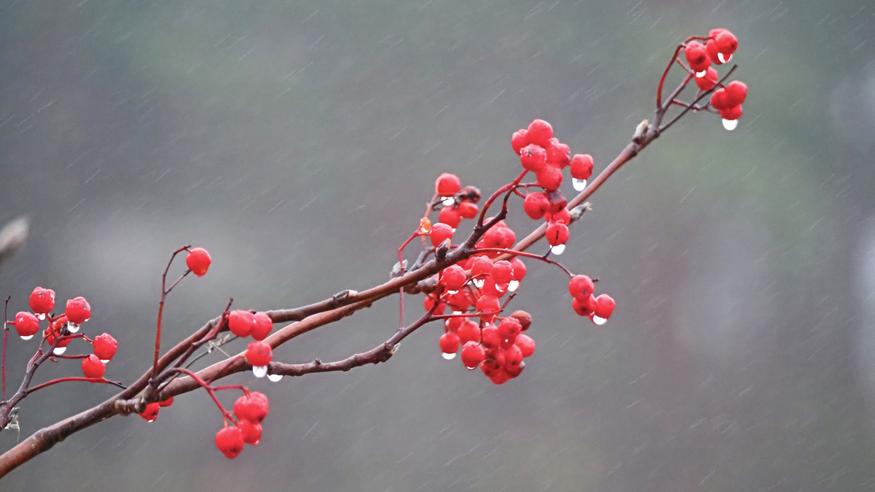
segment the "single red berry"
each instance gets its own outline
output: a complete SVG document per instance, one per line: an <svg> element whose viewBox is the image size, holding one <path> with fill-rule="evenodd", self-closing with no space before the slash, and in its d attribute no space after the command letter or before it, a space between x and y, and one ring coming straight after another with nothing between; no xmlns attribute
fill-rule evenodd
<svg viewBox="0 0 875 492"><path fill-rule="evenodd" d="M570 213L567 209L563 209L558 212L554 213L549 213L544 217L549 222L559 222L567 225L571 223L571 217Z"/></svg>
<svg viewBox="0 0 875 492"><path fill-rule="evenodd" d="M154 422L158 417L160 405L156 402L146 404L144 411L139 414L141 418L142 418L148 422Z"/></svg>
<svg viewBox="0 0 875 492"><path fill-rule="evenodd" d="M710 100L710 104L718 111L722 111L731 107L730 101L726 93L725 89L721 88L714 91L711 96Z"/></svg>
<svg viewBox="0 0 875 492"><path fill-rule="evenodd" d="M715 42L718 52L718 58L723 63L728 63L731 57L737 49L738 45L738 41L735 35L728 30L725 29L715 36Z"/></svg>
<svg viewBox="0 0 875 492"><path fill-rule="evenodd" d="M502 339L498 329L496 326L490 324L482 328L481 333L481 342L484 347L491 349L495 349L499 347L502 341Z"/></svg>
<svg viewBox="0 0 875 492"><path fill-rule="evenodd" d="M588 154L575 154L571 160L570 169L571 175L574 179L583 180L589 179L593 173L594 163L592 156Z"/></svg>
<svg viewBox="0 0 875 492"><path fill-rule="evenodd" d="M445 224L455 229L460 225L462 218L458 208L456 207L445 207L440 210L438 218L438 222Z"/></svg>
<svg viewBox="0 0 875 492"><path fill-rule="evenodd" d="M460 339L458 335L452 332L445 332L439 339L439 344L441 352L446 355L450 355L454 356L458 350L460 345Z"/></svg>
<svg viewBox="0 0 875 492"><path fill-rule="evenodd" d="M470 276L473 278L480 278L491 275L493 268L493 261L487 257L483 256L476 256L471 259L470 270Z"/></svg>
<svg viewBox="0 0 875 492"><path fill-rule="evenodd" d="M710 62L703 44L697 41L693 41L686 45L684 51L685 57L690 67L696 72L701 72L706 70L710 66Z"/></svg>
<svg viewBox="0 0 875 492"><path fill-rule="evenodd" d="M589 276L585 275L576 275L571 278L568 284L568 291L572 297L584 300L590 297L593 293L595 289L595 284Z"/></svg>
<svg viewBox="0 0 875 492"><path fill-rule="evenodd" d="M493 384L500 385L504 384L506 382L511 379L510 375L502 369L500 369L488 375L490 380Z"/></svg>
<svg viewBox="0 0 875 492"><path fill-rule="evenodd" d="M520 348L514 344L513 344L506 347L503 351L505 359L504 367L506 370L514 368L522 364L523 360L523 356L522 352Z"/></svg>
<svg viewBox="0 0 875 492"><path fill-rule="evenodd" d="M536 345L534 340L526 334L521 334L515 339L515 344L520 350L522 354L523 358L527 358L531 356L535 353L535 349Z"/></svg>
<svg viewBox="0 0 875 492"><path fill-rule="evenodd" d="M445 332L452 332L458 334L459 329L465 321L465 318L461 317L450 317L445 320Z"/></svg>
<svg viewBox="0 0 875 492"><path fill-rule="evenodd" d="M461 201L458 207L458 211L462 218L468 219L472 219L476 217L479 210L477 204L473 202L469 201Z"/></svg>
<svg viewBox="0 0 875 492"><path fill-rule="evenodd" d="M435 180L435 191L438 196L449 197L453 196L461 190L461 182L458 176L450 173L443 173Z"/></svg>
<svg viewBox="0 0 875 492"><path fill-rule="evenodd" d="M570 158L570 147L566 144L562 143L555 137L550 139L549 144L546 148L547 156L547 162L552 165L561 168L563 168L569 164Z"/></svg>
<svg viewBox="0 0 875 492"><path fill-rule="evenodd" d="M468 297L467 293L461 290L446 297L445 303L452 307L454 311L466 311L471 304L471 301Z"/></svg>
<svg viewBox="0 0 875 492"><path fill-rule="evenodd" d="M521 332L522 330L522 326L516 318L512 317L506 317L498 325L499 334L503 340L512 343Z"/></svg>
<svg viewBox="0 0 875 492"><path fill-rule="evenodd" d="M548 197L550 205L547 212L553 213L557 213L566 208L567 202L566 198L559 192L548 193Z"/></svg>
<svg viewBox="0 0 875 492"><path fill-rule="evenodd" d="M520 323L522 331L528 330L532 322L532 318L531 314L526 311L522 310L517 310L512 313L511 317L515 318Z"/></svg>
<svg viewBox="0 0 875 492"><path fill-rule="evenodd" d="M171 407L174 402L174 396L173 398L172 396L158 402L159 406L162 407Z"/></svg>
<svg viewBox="0 0 875 492"><path fill-rule="evenodd" d="M458 328L456 332L461 343L476 342L480 343L481 334L479 325L475 322L466 319ZM455 318L459 320L463 318Z"/></svg>
<svg viewBox="0 0 875 492"><path fill-rule="evenodd" d="M265 394L258 392L251 392L238 397L233 406L233 412L238 418L260 423L269 413L269 400Z"/></svg>
<svg viewBox="0 0 875 492"><path fill-rule="evenodd" d="M254 314L254 324L251 331L251 335L255 341L259 341L264 340L271 332L273 325L271 318L265 312L258 312Z"/></svg>
<svg viewBox="0 0 875 492"><path fill-rule="evenodd" d="M15 329L19 336L24 339L31 339L39 330L39 321L36 316L29 312L22 311L17 313L15 317Z"/></svg>
<svg viewBox="0 0 875 492"><path fill-rule="evenodd" d="M244 447L244 436L242 431L237 426L227 426L216 433L215 442L216 446L227 458L232 459L236 458L242 451Z"/></svg>
<svg viewBox="0 0 875 492"><path fill-rule="evenodd" d="M696 77L695 81L698 87L702 91L707 91L713 88L716 84L719 78L718 72L713 67L709 67L706 71L705 75L701 77Z"/></svg>
<svg viewBox="0 0 875 492"><path fill-rule="evenodd" d="M746 99L748 88L745 83L737 80L734 80L727 85L725 89L726 95L726 101L729 106L737 106L743 104Z"/></svg>
<svg viewBox="0 0 875 492"><path fill-rule="evenodd" d="M545 191L551 192L557 190L561 185L563 178L563 173L559 168L552 166L547 166L536 173L537 183L544 188Z"/></svg>
<svg viewBox="0 0 875 492"><path fill-rule="evenodd" d="M423 307L425 311L429 312L433 312L433 314L443 314L446 309L446 304L442 302L436 303L436 299L431 295L427 295L423 300Z"/></svg>
<svg viewBox="0 0 875 492"><path fill-rule="evenodd" d="M68 322L77 325L81 324L89 320L91 316L91 307L87 300L83 297L79 296L69 300L67 300L65 313L67 317Z"/></svg>
<svg viewBox="0 0 875 492"><path fill-rule="evenodd" d="M445 241L452 238L454 234L455 229L448 225L443 223L437 223L433 225L431 232L429 236L434 247L437 247Z"/></svg>
<svg viewBox="0 0 875 492"><path fill-rule="evenodd" d="M255 446L260 443L262 432L262 428L261 424L244 419L242 419L238 422L237 426L241 431L243 435L244 441L248 444Z"/></svg>
<svg viewBox="0 0 875 492"><path fill-rule="evenodd" d="M464 286L467 281L467 274L461 266L457 265L452 265L441 271L440 284L450 291L458 291Z"/></svg>
<svg viewBox="0 0 875 492"><path fill-rule="evenodd" d="M525 362L520 362L517 364L512 366L508 365L504 366L504 371L510 379L518 377L523 371L525 367Z"/></svg>
<svg viewBox="0 0 875 492"><path fill-rule="evenodd" d="M737 120L743 116L743 110L741 105L737 105L720 111L721 118L725 120L733 121Z"/></svg>
<svg viewBox="0 0 875 492"><path fill-rule="evenodd" d="M544 148L535 144L529 144L521 149L520 156L520 161L522 165L526 170L534 172L539 172L547 166L547 155Z"/></svg>
<svg viewBox="0 0 875 492"><path fill-rule="evenodd" d="M33 313L40 314L48 314L54 309L55 301L55 294L54 290L41 287L35 287L29 297L29 305Z"/></svg>
<svg viewBox="0 0 875 492"><path fill-rule="evenodd" d="M584 300L573 296L572 303L572 307L575 312L580 316L585 317L592 315L596 305L595 297L590 296Z"/></svg>
<svg viewBox="0 0 875 492"><path fill-rule="evenodd" d="M527 268L524 262L518 257L514 257L511 262L513 269L512 279L520 283L525 277L527 272Z"/></svg>
<svg viewBox="0 0 875 492"><path fill-rule="evenodd" d="M462 363L466 368L473 369L479 366L481 362L485 359L485 348L477 342L473 341L469 341L462 346L461 357Z"/></svg>
<svg viewBox="0 0 875 492"><path fill-rule="evenodd" d="M256 322L254 314L246 310L234 310L229 313L228 322L229 330L235 335L239 337L248 337L252 332L255 326Z"/></svg>
<svg viewBox="0 0 875 492"><path fill-rule="evenodd" d="M507 285L513 278L513 265L508 260L499 260L493 264L492 277L496 284L501 285Z"/></svg>
<svg viewBox="0 0 875 492"><path fill-rule="evenodd" d="M211 257L209 253L206 249L200 247L190 248L186 257L186 264L189 270L197 276L204 276L207 272L211 264Z"/></svg>
<svg viewBox="0 0 875 492"><path fill-rule="evenodd" d="M550 140L554 135L552 126L548 122L541 119L534 119L529 125L527 129L527 136L530 141L542 147L546 148L549 144Z"/></svg>
<svg viewBox="0 0 875 492"><path fill-rule="evenodd" d="M246 361L252 366L257 367L267 366L272 361L272 351L271 347L268 343L261 341L255 341L248 344L245 356Z"/></svg>
<svg viewBox="0 0 875 492"><path fill-rule="evenodd" d="M102 378L105 373L105 364L101 361L99 357L93 354L91 354L82 359L81 368L85 377L90 378Z"/></svg>
<svg viewBox="0 0 875 492"><path fill-rule="evenodd" d="M523 205L524 211L526 215L535 220L541 219L550 207L550 201L544 193L538 192L533 192L527 194L524 200Z"/></svg>
<svg viewBox="0 0 875 492"><path fill-rule="evenodd" d="M505 227L497 228L500 234L500 238L499 243L501 248L511 248L515 244L516 240L516 235L514 231L509 227Z"/></svg>
<svg viewBox="0 0 875 492"><path fill-rule="evenodd" d="M595 307L593 311L595 316L606 320L610 318L615 308L616 302L612 297L606 294L601 294L595 298Z"/></svg>
<svg viewBox="0 0 875 492"><path fill-rule="evenodd" d="M549 244L554 246L565 244L569 238L569 230L567 225L559 222L553 222L548 225L545 234L546 239Z"/></svg>
<svg viewBox="0 0 875 492"><path fill-rule="evenodd" d="M477 301L476 305L477 311L481 313L481 319L484 321L492 321L498 313L500 309L500 302L497 296L491 295L482 295Z"/></svg>
<svg viewBox="0 0 875 492"><path fill-rule="evenodd" d="M102 361L107 362L111 360L116 353L119 344L113 336L107 333L102 333L94 338L92 342L93 348L93 353Z"/></svg>
<svg viewBox="0 0 875 492"><path fill-rule="evenodd" d="M512 134L511 141L512 147L515 154L520 155L521 149L530 143L527 134L527 130L523 129L519 129Z"/></svg>

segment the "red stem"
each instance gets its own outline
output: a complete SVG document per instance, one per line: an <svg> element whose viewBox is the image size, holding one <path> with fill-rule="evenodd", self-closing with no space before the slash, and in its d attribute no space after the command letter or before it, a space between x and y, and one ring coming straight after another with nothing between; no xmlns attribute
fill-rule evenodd
<svg viewBox="0 0 875 492"><path fill-rule="evenodd" d="M184 374L190 377L198 384L205 389L220 411L225 419L233 423L237 422L236 421L221 403L215 395L215 390L210 385L194 372L184 368L173 368L169 370Z"/></svg>
<svg viewBox="0 0 875 492"><path fill-rule="evenodd" d="M504 248L477 248L473 250L474 254L483 252L484 253L501 253L513 256L520 256L534 259L557 267L570 277L573 277L573 273L563 265L556 261L543 256L528 252Z"/></svg>
<svg viewBox="0 0 875 492"><path fill-rule="evenodd" d="M176 249L172 254L166 266L162 275L162 289L160 298L156 324L156 333L151 377L154 379L158 373L158 363L160 355L161 337L162 323L164 307L167 295L189 273L188 269L168 289L166 283L167 279L167 275L172 264L177 255L184 251L190 249L190 244Z"/></svg>
<svg viewBox="0 0 875 492"><path fill-rule="evenodd" d="M27 394L30 394L41 389L65 382L86 382L108 384L125 389L124 385L118 382L103 378L73 377L64 377L50 380L39 384L27 389Z"/></svg>

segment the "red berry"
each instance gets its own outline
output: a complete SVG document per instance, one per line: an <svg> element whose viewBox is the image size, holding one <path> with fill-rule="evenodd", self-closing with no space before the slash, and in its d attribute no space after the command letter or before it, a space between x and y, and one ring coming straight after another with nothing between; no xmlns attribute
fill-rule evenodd
<svg viewBox="0 0 875 492"><path fill-rule="evenodd" d="M550 140L554 135L552 126L547 122L541 119L534 119L529 125L526 133L529 140L535 144L545 148L549 145Z"/></svg>
<svg viewBox="0 0 875 492"><path fill-rule="evenodd" d="M732 55L736 50L738 46L738 41L735 35L728 30L723 29L720 33L716 35L715 43L719 53L723 55L723 62L727 63Z"/></svg>
<svg viewBox="0 0 875 492"><path fill-rule="evenodd" d="M492 260L484 256L476 256L471 259L470 270L470 276L473 278L480 278L491 275L493 268L493 264Z"/></svg>
<svg viewBox="0 0 875 492"><path fill-rule="evenodd" d="M105 373L105 365L95 354L91 354L82 359L81 368L85 377L90 378L102 378Z"/></svg>
<svg viewBox="0 0 875 492"><path fill-rule="evenodd" d="M595 289L595 284L589 276L585 275L576 275L571 278L568 284L568 290L572 297L584 300L588 298L592 295Z"/></svg>
<svg viewBox="0 0 875 492"><path fill-rule="evenodd" d="M705 46L701 43L697 41L691 41L684 49L685 58L692 69L696 72L701 72L706 70L710 65L710 61L706 53Z"/></svg>
<svg viewBox="0 0 875 492"><path fill-rule="evenodd" d="M273 325L271 318L265 312L258 312L254 314L254 324L251 331L251 335L255 341L259 341L264 340L271 332Z"/></svg>
<svg viewBox="0 0 875 492"><path fill-rule="evenodd" d="M557 213L566 208L567 202L565 198L561 193L557 192L552 192L554 193L549 193L548 198L550 202L550 205L547 212L553 213Z"/></svg>
<svg viewBox="0 0 875 492"><path fill-rule="evenodd" d="M443 270L441 273L440 282L447 290L454 291L458 291L464 286L467 281L467 274L463 268L458 265L451 265Z"/></svg>
<svg viewBox="0 0 875 492"><path fill-rule="evenodd" d="M737 105L720 111L721 118L727 120L737 120L742 117L743 111L741 105Z"/></svg>
<svg viewBox="0 0 875 492"><path fill-rule="evenodd" d="M519 129L512 134L511 141L512 147L515 154L519 155L522 148L530 143L525 129Z"/></svg>
<svg viewBox="0 0 875 492"><path fill-rule="evenodd" d="M246 362L255 367L266 366L272 361L272 351L271 347L268 343L261 341L256 341L248 344L245 356Z"/></svg>
<svg viewBox="0 0 875 492"><path fill-rule="evenodd" d="M458 335L452 332L446 332L440 337L439 341L439 345L442 353L447 354L456 354L459 348L460 343L460 339Z"/></svg>
<svg viewBox="0 0 875 492"><path fill-rule="evenodd" d="M535 220L541 219L550 207L550 201L544 193L538 192L534 192L532 193L528 193L524 199L523 206L526 215Z"/></svg>
<svg viewBox="0 0 875 492"><path fill-rule="evenodd" d="M595 298L593 296L589 296L588 298L582 299L574 297L572 301L572 308L579 316L586 317L590 316L593 312L595 308L596 304Z"/></svg>
<svg viewBox="0 0 875 492"><path fill-rule="evenodd" d="M592 156L588 154L576 154L572 157L570 167L571 175L574 179L583 180L589 179L593 173L594 163Z"/></svg>
<svg viewBox="0 0 875 492"><path fill-rule="evenodd" d="M243 310L234 310L230 312L228 319L228 326L230 331L235 335L239 337L248 337L252 332L256 324L256 320L254 314L249 311Z"/></svg>
<svg viewBox="0 0 875 492"><path fill-rule="evenodd" d="M545 219L549 222L559 222L567 225L571 223L571 217L570 213L567 209L563 209L555 213L550 213L545 216Z"/></svg>
<svg viewBox="0 0 875 492"><path fill-rule="evenodd" d="M437 247L441 244L448 239L451 239L455 231L455 229L448 225L443 223L437 223L433 225L430 235L430 239L434 247Z"/></svg>
<svg viewBox="0 0 875 492"><path fill-rule="evenodd" d="M513 266L508 260L501 260L493 263L492 277L496 284L501 285L507 285L513 278Z"/></svg>
<svg viewBox="0 0 875 492"><path fill-rule="evenodd" d="M713 88L716 84L719 78L718 72L713 67L709 67L706 71L706 74L702 77L696 77L695 81L698 87L702 91L707 91Z"/></svg>
<svg viewBox="0 0 875 492"><path fill-rule="evenodd" d="M83 297L79 296L69 300L66 303L66 308L65 312L68 322L79 325L89 320L91 314L91 307L87 300Z"/></svg>
<svg viewBox="0 0 875 492"><path fill-rule="evenodd" d="M40 287L34 288L29 297L29 305L33 313L42 314L48 314L54 309L55 301L55 292L51 289Z"/></svg>
<svg viewBox="0 0 875 492"><path fill-rule="evenodd" d="M507 317L502 320L498 326L499 334L504 341L509 341L511 344L522 331L522 326L516 318L512 317Z"/></svg>
<svg viewBox="0 0 875 492"><path fill-rule="evenodd" d="M237 418L260 423L269 414L269 400L265 394L258 392L251 392L239 397L235 402L233 406L233 411Z"/></svg>
<svg viewBox="0 0 875 492"><path fill-rule="evenodd" d="M523 361L523 356L522 352L520 348L514 344L509 346L503 351L505 359L504 367L507 370L515 368L520 365Z"/></svg>
<svg viewBox="0 0 875 492"><path fill-rule="evenodd" d="M461 182L458 176L450 173L443 173L435 180L435 189L438 196L448 197L453 196L461 190Z"/></svg>
<svg viewBox="0 0 875 492"><path fill-rule="evenodd" d="M614 311L616 303L612 297L606 294L602 294L595 298L595 302L594 315L604 319L609 319Z"/></svg>
<svg viewBox="0 0 875 492"><path fill-rule="evenodd" d="M559 222L553 222L548 225L545 234L546 239L549 244L554 246L565 244L569 238L569 230L567 225Z"/></svg>
<svg viewBox="0 0 875 492"><path fill-rule="evenodd" d="M747 85L743 82L736 80L729 83L725 88L726 96L725 95L726 101L729 106L737 106L743 104L746 98L748 90Z"/></svg>
<svg viewBox="0 0 875 492"><path fill-rule="evenodd" d="M527 311L521 310L517 310L510 315L520 323L522 331L528 330L532 322L532 316Z"/></svg>
<svg viewBox="0 0 875 492"><path fill-rule="evenodd" d="M153 402L146 405L144 410L138 415L142 418L148 422L154 422L157 418L159 413L160 407L159 403Z"/></svg>
<svg viewBox="0 0 875 492"><path fill-rule="evenodd" d="M483 295L477 300L476 307L477 311L481 313L481 319L485 321L492 321L498 313L500 309L500 302L497 296L491 295Z"/></svg>
<svg viewBox="0 0 875 492"><path fill-rule="evenodd" d="M244 419L241 419L236 426L241 430L245 443L252 445L259 445L262 433L262 428L261 424Z"/></svg>
<svg viewBox="0 0 875 492"><path fill-rule="evenodd" d="M562 143L555 137L550 139L549 144L546 148L547 156L547 162L552 165L562 168L569 164L570 156L570 147L566 144Z"/></svg>
<svg viewBox="0 0 875 492"><path fill-rule="evenodd" d="M500 369L488 375L489 378L492 383L498 385L503 384L512 378L506 371Z"/></svg>
<svg viewBox="0 0 875 492"><path fill-rule="evenodd" d="M464 366L470 369L473 369L479 366L481 362L485 359L485 350L482 345L474 341L469 341L462 346L461 359Z"/></svg>
<svg viewBox="0 0 875 492"><path fill-rule="evenodd" d="M479 210L477 204L470 201L462 201L458 207L458 211L461 216L466 219L472 219L476 217Z"/></svg>
<svg viewBox="0 0 875 492"><path fill-rule="evenodd" d="M518 257L514 257L511 262L513 269L512 280L521 281L525 278L527 272L527 268L524 262Z"/></svg>
<svg viewBox="0 0 875 492"><path fill-rule="evenodd" d="M460 225L462 218L457 207L445 207L440 210L438 218L439 223L443 223L455 229Z"/></svg>
<svg viewBox="0 0 875 492"><path fill-rule="evenodd" d="M488 325L483 327L481 331L481 342L483 346L490 349L494 349L499 347L502 341L498 328L493 325Z"/></svg>
<svg viewBox="0 0 875 492"><path fill-rule="evenodd" d="M479 325L475 322L467 320L461 323L456 332L461 343L476 342L480 343L481 334ZM453 318L456 319L463 319L461 318Z"/></svg>
<svg viewBox="0 0 875 492"><path fill-rule="evenodd" d="M535 144L529 144L521 149L520 156L520 161L523 167L524 168L529 171L538 172L545 168L547 164L547 155L544 148Z"/></svg>
<svg viewBox="0 0 875 492"><path fill-rule="evenodd" d="M526 334L521 334L515 339L515 344L520 350L522 354L523 358L527 358L534 354L536 345L534 340Z"/></svg>
<svg viewBox="0 0 875 492"><path fill-rule="evenodd" d="M118 347L118 343L114 337L107 333L102 333L94 338L92 342L94 355L95 355L102 361L108 361L112 359L116 353Z"/></svg>
<svg viewBox="0 0 875 492"><path fill-rule="evenodd" d="M726 92L724 88L720 88L713 92L710 99L710 103L716 110L721 111L728 109L732 106Z"/></svg>
<svg viewBox="0 0 875 492"><path fill-rule="evenodd" d="M211 264L211 257L209 253L206 249L199 247L189 249L186 259L186 264L189 270L197 276L204 276L207 272Z"/></svg>
<svg viewBox="0 0 875 492"><path fill-rule="evenodd" d="M546 166L536 174L538 184L543 187L545 191L551 192L557 190L561 185L563 178L563 173L559 168L552 166Z"/></svg>
<svg viewBox="0 0 875 492"><path fill-rule="evenodd" d="M215 443L217 447L227 458L232 459L236 458L242 451L244 447L244 436L242 431L236 426L227 426L217 432L215 439Z"/></svg>
<svg viewBox="0 0 875 492"><path fill-rule="evenodd" d="M37 317L31 313L23 311L17 313L15 317L15 327L16 331L20 337L28 339L36 334L39 330L39 321Z"/></svg>

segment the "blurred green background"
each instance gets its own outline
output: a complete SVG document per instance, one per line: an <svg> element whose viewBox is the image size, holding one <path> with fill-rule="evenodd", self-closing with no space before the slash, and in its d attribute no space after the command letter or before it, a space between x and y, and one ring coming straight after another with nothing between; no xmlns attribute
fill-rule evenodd
<svg viewBox="0 0 875 492"><path fill-rule="evenodd" d="M220 311L230 295L240 307L295 307L346 288L360 289L386 279L397 246L414 225L438 173L449 170L488 192L514 177L518 166L508 144L511 132L536 117L548 119L575 151L593 153L600 169L626 144L637 122L651 113L656 80L674 45L688 35L725 25L740 37L738 77L751 87L742 124L730 134L713 115L691 115L665 134L594 197L594 212L575 228L565 264L596 276L620 302L615 317L602 329L581 320L569 308L564 279L554 271L534 264L515 304L532 312L538 352L521 377L499 388L438 356L436 325L407 341L389 365L254 385L272 397L263 443L230 463L212 447L220 419L203 392L188 394L150 426L137 418L118 418L80 433L3 479L1 490L514 491L826 491L875 490L875 170L871 159L875 124L874 6L867 1L390 1L37 1L0 2L0 221L28 213L34 230L25 249L0 267L0 293L13 295L17 310L34 284L53 286L61 298L85 294L95 309L88 330L110 329L122 344L109 376L130 381L147 365L161 269L170 251L187 242L209 247L215 261L209 276L188 281L172 295L166 318L175 341ZM393 332L397 306L391 299L360 315L295 341L276 353L283 360L333 359L373 346ZM24 434L104 399L112 388L71 385L36 394L21 409ZM13 382L33 343L12 344ZM79 371L65 366L49 368L40 378ZM0 447L13 446L15 432L1 433ZM529 226L518 209L513 223L521 232Z"/></svg>

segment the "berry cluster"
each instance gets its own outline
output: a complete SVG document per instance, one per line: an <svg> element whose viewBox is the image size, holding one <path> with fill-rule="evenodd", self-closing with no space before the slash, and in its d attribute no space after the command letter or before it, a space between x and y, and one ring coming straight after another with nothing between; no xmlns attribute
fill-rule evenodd
<svg viewBox="0 0 875 492"><path fill-rule="evenodd" d="M259 392L251 392L243 387L244 394L237 399L233 406L233 411L236 418L236 422L226 417L224 427L218 431L215 437L215 443L218 449L229 459L234 459L242 452L245 444L256 446L260 443L262 432L262 422L269 412L269 401L267 396Z"/></svg>
<svg viewBox="0 0 875 492"><path fill-rule="evenodd" d="M519 375L525 367L524 359L535 353L535 341L526 333L532 322L531 314L519 309L508 316L501 315L528 272L523 257L554 264L571 276L569 271L552 259L513 249L518 237L505 221L481 217L479 221L491 224L477 241L469 257L440 271L435 279L436 289L425 296L424 309L437 319L444 319L444 332L438 341L444 359L454 359L458 353L464 366L472 370L478 368L495 384L501 384ZM536 119L526 128L512 133L511 144L520 161L522 171L516 180L502 188L501 192L521 196L523 210L529 218L546 221L546 238L550 246L549 254L561 255L570 236L568 226L572 220L565 198L560 190L564 178L563 169L569 168L573 188L577 191L584 190L595 166L589 154L571 154L570 147L555 137L552 126L544 120ZM457 199L462 183L455 175L444 173L437 178L435 185L440 209L438 223L429 228L428 214L420 220L419 234L429 236L433 250L446 243L451 245L459 220L448 223L443 218L458 216L445 212L470 203ZM602 325L613 312L614 300L605 294L593 298L594 287L587 292L575 292L575 310ZM476 203L469 206L474 211L465 216L472 219L477 215ZM486 213L497 194L487 201L482 215ZM534 175L534 182L523 182L530 174Z"/></svg>
<svg viewBox="0 0 875 492"><path fill-rule="evenodd" d="M271 381L278 381L283 377L279 375L268 375L268 366L272 359L272 350L270 345L263 341L271 332L273 323L270 317L265 312L255 312L243 310L234 310L229 313L228 320L229 330L239 338L253 337L254 341L248 344L245 354L245 361L252 366L253 374L258 378L268 376Z"/></svg>
<svg viewBox="0 0 875 492"><path fill-rule="evenodd" d="M719 74L713 66L729 63L738 47L737 37L730 31L724 28L713 28L707 38L694 38L683 45L684 56L690 69L694 75L697 86L702 91L709 91L718 85ZM712 93L710 104L720 115L727 130L734 130L743 113L742 107L747 95L747 86L743 82L734 81L724 86L722 85Z"/></svg>

